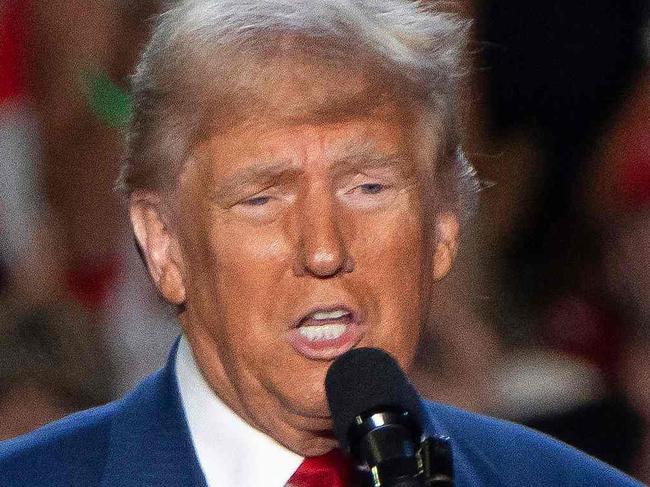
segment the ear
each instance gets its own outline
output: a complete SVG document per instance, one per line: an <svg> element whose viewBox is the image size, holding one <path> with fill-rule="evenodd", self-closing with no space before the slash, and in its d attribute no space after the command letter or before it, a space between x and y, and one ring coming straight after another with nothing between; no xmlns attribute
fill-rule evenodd
<svg viewBox="0 0 650 487"><path fill-rule="evenodd" d="M434 280L440 280L448 273L451 268L458 249L459 229L459 223L456 215L450 212L444 212L437 216L436 225L436 240L435 249L432 261L432 270Z"/></svg>
<svg viewBox="0 0 650 487"><path fill-rule="evenodd" d="M182 276L182 262L176 238L170 230L161 197L155 193L145 192L136 192L130 198L130 217L136 239L140 248L150 274L156 286L165 299L176 306L184 303L186 294Z"/></svg>

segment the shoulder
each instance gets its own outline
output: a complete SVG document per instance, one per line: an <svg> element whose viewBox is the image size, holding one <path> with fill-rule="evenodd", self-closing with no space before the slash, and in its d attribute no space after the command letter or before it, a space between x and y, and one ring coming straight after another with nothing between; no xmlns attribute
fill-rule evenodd
<svg viewBox="0 0 650 487"><path fill-rule="evenodd" d="M471 413L441 404L426 402L426 406L430 414L440 423L446 434L450 436L454 448L461 460L472 464L475 470L488 470L491 476L499 477L501 485L505 485L594 487L637 486L641 485L615 469L571 447L548 436L511 422Z"/></svg>
<svg viewBox="0 0 650 487"><path fill-rule="evenodd" d="M32 487L80 485L89 486L98 485L100 480L107 454L109 433L114 415L119 408L119 401L97 408L74 414L20 437L0 443L0 475L2 486L11 487L28 486Z"/></svg>
<svg viewBox="0 0 650 487"><path fill-rule="evenodd" d="M175 440L183 434L180 415L175 406L171 380L172 368L168 366L147 377L133 390L122 399L100 407L76 413L23 436L0 443L0 487L65 487L74 486L93 487L119 485L111 479L121 476L129 480L123 485L142 485L127 476L149 466L146 459L158 458L151 451L167 454L176 446ZM169 455L165 455L163 463L169 463ZM147 477L149 471L141 473Z"/></svg>

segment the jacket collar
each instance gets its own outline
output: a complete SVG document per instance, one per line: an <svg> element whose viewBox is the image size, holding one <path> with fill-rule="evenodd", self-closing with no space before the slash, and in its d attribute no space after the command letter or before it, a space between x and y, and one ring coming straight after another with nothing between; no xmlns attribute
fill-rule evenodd
<svg viewBox="0 0 650 487"><path fill-rule="evenodd" d="M144 381L130 394L122 400L111 429L107 459L102 480L101 487L182 486L207 487L204 477L195 454L179 395L174 366L178 341L173 347L165 367Z"/></svg>

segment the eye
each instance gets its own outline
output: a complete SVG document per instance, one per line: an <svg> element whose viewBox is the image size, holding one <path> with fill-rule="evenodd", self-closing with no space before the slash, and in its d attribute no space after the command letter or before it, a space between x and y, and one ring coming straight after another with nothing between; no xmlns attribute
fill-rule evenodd
<svg viewBox="0 0 650 487"><path fill-rule="evenodd" d="M360 196L365 195L377 195L384 192L390 188L390 186L385 184L373 182L374 183L366 183L357 185L348 190L348 194Z"/></svg>
<svg viewBox="0 0 650 487"><path fill-rule="evenodd" d="M257 196L243 201L242 204L243 204L247 206L262 206L268 203L271 199L271 197L267 196Z"/></svg>
<svg viewBox="0 0 650 487"><path fill-rule="evenodd" d="M360 189L362 193L367 194L377 194L379 193L386 188L386 186L380 183L367 183L365 184L360 185L356 188Z"/></svg>
<svg viewBox="0 0 650 487"><path fill-rule="evenodd" d="M359 177L355 177L356 181L350 181L346 187L343 187L339 193L339 198L351 208L370 211L377 210L388 207L394 199L398 192L396 183L392 181L388 182L384 179L369 177L363 175Z"/></svg>
<svg viewBox="0 0 650 487"><path fill-rule="evenodd" d="M290 196L273 189L268 189L261 192L251 195L247 198L241 199L238 203L231 207L232 214L251 222L258 222L260 223L269 222L282 215L285 208L291 203L292 199Z"/></svg>

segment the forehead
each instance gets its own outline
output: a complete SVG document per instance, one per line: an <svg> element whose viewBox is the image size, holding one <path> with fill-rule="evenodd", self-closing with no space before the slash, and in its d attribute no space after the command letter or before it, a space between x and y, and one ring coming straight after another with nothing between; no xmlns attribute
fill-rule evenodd
<svg viewBox="0 0 650 487"><path fill-rule="evenodd" d="M360 60L357 64L318 60L290 52L270 58L264 63L258 59L254 64L242 64L236 70L241 79L236 83L240 103L234 110L238 118L225 117L221 114L212 115L212 124L204 133L202 140L195 148L193 155L208 183L214 184L247 166L294 163L303 164L317 159L330 164L363 151L372 158L372 154L399 154L406 160L405 153L411 150L415 131L411 129L417 118L417 98L405 88L401 90L396 87L396 81L368 62Z"/></svg>

